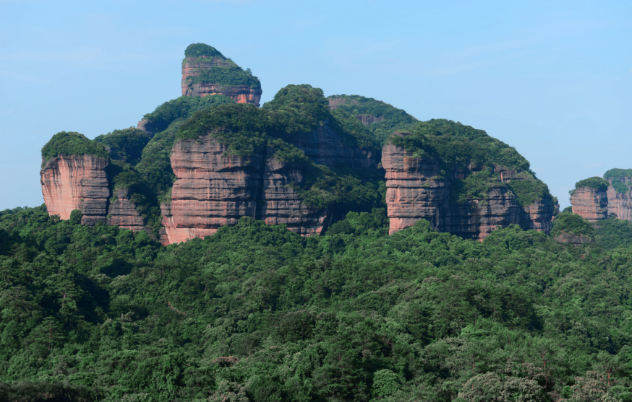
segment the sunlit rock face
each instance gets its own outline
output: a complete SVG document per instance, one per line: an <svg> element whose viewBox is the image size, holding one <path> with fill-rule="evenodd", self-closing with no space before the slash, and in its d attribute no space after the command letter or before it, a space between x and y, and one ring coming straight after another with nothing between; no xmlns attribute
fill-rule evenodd
<svg viewBox="0 0 632 402"><path fill-rule="evenodd" d="M609 201L607 191L600 191L591 187L581 187L576 189L571 198L572 209L573 213L579 214L585 219L589 221L594 222L601 220L606 219L608 215Z"/></svg>
<svg viewBox="0 0 632 402"><path fill-rule="evenodd" d="M69 219L71 212L76 209L81 210L83 216L81 223L92 226L97 222L106 222L108 199L110 195L106 170L109 163L108 160L89 155L60 155L49 159L41 170L40 174L43 197L50 215L59 215L61 219L65 220Z"/></svg>

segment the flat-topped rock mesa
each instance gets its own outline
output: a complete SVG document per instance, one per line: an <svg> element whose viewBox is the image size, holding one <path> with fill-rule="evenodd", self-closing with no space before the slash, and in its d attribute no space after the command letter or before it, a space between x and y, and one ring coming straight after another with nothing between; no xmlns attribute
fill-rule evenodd
<svg viewBox="0 0 632 402"><path fill-rule="evenodd" d="M182 126L180 136L171 153L171 164L176 177L171 193L171 202L161 204L166 239L163 243L168 244L213 234L223 225L233 225L242 217L247 216L262 220L269 224L286 224L289 230L304 235L320 234L337 217L343 216L351 208L339 206L343 202L332 196L325 201L318 199L331 190L326 187L310 192L312 186L331 186L341 179L334 171L341 168L363 178L368 170L377 172L380 154L369 135L358 121L348 116L342 122L331 115L321 90L307 85L297 86L291 85L281 90L270 104L259 110L246 105L228 105L201 112Z"/></svg>
<svg viewBox="0 0 632 402"><path fill-rule="evenodd" d="M605 219L609 216L615 214L618 218L632 222L632 191L630 187L632 180L632 169L619 169L615 168L608 171L604 174L604 178L598 177L593 177L579 181L575 184L575 189L571 191L571 197L572 211L580 215L585 219L592 222L596 222Z"/></svg>
<svg viewBox="0 0 632 402"><path fill-rule="evenodd" d="M133 192L128 188L134 186L130 183L124 183L113 189L114 183L121 181L118 176L123 170L122 166L130 166L126 161L138 161L143 148L149 140L145 133L132 128L124 130L116 130L112 133L98 137L93 141L78 133L63 132L56 134L42 150L44 164L40 173L43 196L50 215L59 215L62 220L68 220L73 209L80 210L82 214L81 223L90 226L100 222L135 231L147 230L146 224L131 200ZM121 178L130 177L126 172Z"/></svg>
<svg viewBox="0 0 632 402"><path fill-rule="evenodd" d="M329 107L333 110L344 111L353 115L372 132L379 144L383 146L389 135L398 130L405 131L409 129L413 124L417 122L417 119L402 110L382 101L357 95L333 95L328 97Z"/></svg>
<svg viewBox="0 0 632 402"><path fill-rule="evenodd" d="M185 57L182 63L182 76L181 87L183 96L205 96L221 94L229 97L238 103L249 103L259 107L262 92L261 84L257 77L253 76L249 69L244 70L213 47L201 43L189 45L185 51Z"/></svg>
<svg viewBox="0 0 632 402"><path fill-rule="evenodd" d="M483 131L446 120L432 120L428 122L418 123L414 128L414 133L396 132L389 139L382 152L382 165L386 171L386 200L390 222L390 235L410 226L420 219L427 219L436 230L452 233L462 237L482 240L496 228L517 224L526 229L534 229L548 233L552 226L551 222L557 208L555 199L550 195L547 187L530 172L528 162L507 145L490 137ZM451 141L460 140L460 148L455 153Z"/></svg>

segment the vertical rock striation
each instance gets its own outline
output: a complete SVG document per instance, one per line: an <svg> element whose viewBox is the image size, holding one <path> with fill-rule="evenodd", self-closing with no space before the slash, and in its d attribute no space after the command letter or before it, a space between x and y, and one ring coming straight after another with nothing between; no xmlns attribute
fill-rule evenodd
<svg viewBox="0 0 632 402"><path fill-rule="evenodd" d="M234 225L243 216L255 217L256 207L262 176L263 153L260 149L252 158L244 158L233 155L225 155L227 147L208 135L195 140L180 140L174 145L171 156L171 164L177 179L173 186L171 194L171 204L162 204L163 222L169 244L197 237L202 237L215 233L222 225Z"/></svg>
<svg viewBox="0 0 632 402"><path fill-rule="evenodd" d="M83 216L81 223L91 226L98 222L105 222L106 218L108 199L110 195L106 171L109 161L105 159L89 155L61 155L49 159L41 170L40 174L43 196L50 215L59 215L61 219L66 220L70 217L71 212L76 209L81 210Z"/></svg>
<svg viewBox="0 0 632 402"><path fill-rule="evenodd" d="M608 215L615 214L619 219L623 219L632 222L632 191L618 193L612 183L613 179L607 179L611 184L607 190L607 207ZM627 185L631 184L632 180L629 178L621 178L620 181Z"/></svg>
<svg viewBox="0 0 632 402"><path fill-rule="evenodd" d="M382 153L382 165L386 172L386 200L390 222L390 235L411 226L420 219L425 219L437 230L454 234L467 238L482 240L499 226L504 227L513 224L520 224L526 228L549 232L552 226L551 221L556 208L552 200L546 198L525 207L520 206L516 197L511 190L500 182L489 191L485 200L470 200L463 204L451 203L450 192L454 179L463 179L470 173L482 168L471 165L466 169L456 169L451 178L445 178L437 160L426 157L416 157L405 149L388 142L384 147ZM516 171L497 166L496 171L504 182L518 179ZM405 137L408 133L395 133L396 136Z"/></svg>
<svg viewBox="0 0 632 402"><path fill-rule="evenodd" d="M608 191L597 189L590 187L578 187L571 196L572 212L580 215L585 219L589 221L594 222L601 220L606 219L608 215L609 204L608 197Z"/></svg>

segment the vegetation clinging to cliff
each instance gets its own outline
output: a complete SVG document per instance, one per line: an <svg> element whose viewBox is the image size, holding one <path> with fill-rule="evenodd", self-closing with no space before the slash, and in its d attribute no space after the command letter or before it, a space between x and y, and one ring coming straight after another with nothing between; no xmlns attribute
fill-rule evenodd
<svg viewBox="0 0 632 402"><path fill-rule="evenodd" d="M261 84L258 78L251 73L250 70L244 70L236 65L232 67L226 67L214 66L200 70L198 75L188 77L186 83L190 86L200 83L207 84L213 84L221 86L246 86L257 89L261 88Z"/></svg>
<svg viewBox="0 0 632 402"><path fill-rule="evenodd" d="M366 127L373 135L380 146L383 146L389 135L398 130L409 130L412 125L418 120L404 111L382 101L357 95L332 95L327 98L332 106L335 107L334 111L339 110L345 111L356 116L372 116L383 119L382 121L370 124Z"/></svg>
<svg viewBox="0 0 632 402"><path fill-rule="evenodd" d="M604 179L611 180L612 185L617 193L625 193L630 191L630 186L626 183L625 179L629 180L632 179L632 169L621 169L615 168L607 171L604 175Z"/></svg>
<svg viewBox="0 0 632 402"><path fill-rule="evenodd" d="M583 187L587 187L592 188L598 191L606 191L610 183L606 180L600 177L593 177L578 181L575 185L575 189Z"/></svg>
<svg viewBox="0 0 632 402"><path fill-rule="evenodd" d="M109 159L110 155L102 144L89 139L82 134L75 132L67 132L63 131L54 135L42 149L41 153L43 159L42 168L48 160L59 155L91 155L105 159Z"/></svg>
<svg viewBox="0 0 632 402"><path fill-rule="evenodd" d="M592 224L584 219L581 215L570 212L563 212L553 219L553 227L551 231L551 236L555 237L563 232L578 235L585 235L591 237L595 235L595 230Z"/></svg>

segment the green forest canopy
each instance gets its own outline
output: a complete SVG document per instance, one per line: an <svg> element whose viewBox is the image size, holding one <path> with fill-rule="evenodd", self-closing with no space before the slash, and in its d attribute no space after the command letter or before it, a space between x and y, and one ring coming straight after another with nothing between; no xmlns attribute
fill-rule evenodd
<svg viewBox="0 0 632 402"><path fill-rule="evenodd" d="M485 200L493 187L509 187L517 197L519 204L525 206L546 198L553 199L546 184L536 178L530 167L529 162L512 147L490 136L484 131L452 121L444 119L434 119L424 122L419 122L411 127L410 133L397 133L388 138L388 142L402 147L414 156L434 159L438 161L444 178L450 178L455 169L466 169L470 166L484 167L480 172L474 172L464 179L453 179L451 186L451 202L463 203L472 199ZM501 182L500 177L495 171L498 166L515 170L518 174L518 178L508 183Z"/></svg>
<svg viewBox="0 0 632 402"><path fill-rule="evenodd" d="M493 401L500 395L512 395L515 400L552 401L560 397L574 401L605 400L632 401L631 298L632 249L626 246L597 242L577 247L558 243L545 234L513 227L496 230L482 243L432 231L426 220L389 237L384 211L349 215L325 236L303 238L280 226L272 226L244 217L237 226L224 226L213 236L163 248L146 235L99 224L92 228L80 225L77 212L66 222L48 216L44 206L0 211L0 295L3 307L0 323L0 394L19 399L45 392L73 400L115 401L144 399L156 401L190 400L291 401L366 401L381 398L386 401ZM610 227L609 233L631 237L630 223L615 219L624 227Z"/></svg>
<svg viewBox="0 0 632 402"><path fill-rule="evenodd" d="M366 128L372 132L377 142L383 147L389 135L398 130L402 130L407 131L418 120L403 110L381 101L357 95L333 95L326 98L331 102L335 102L335 111L344 111L356 116L368 115L385 119L380 122L369 124Z"/></svg>
<svg viewBox="0 0 632 402"><path fill-rule="evenodd" d="M107 159L111 158L104 146L87 138L82 134L75 132L69 132L63 131L54 135L45 146L41 149L42 159L42 168L48 160L59 155L92 155L100 158Z"/></svg>

